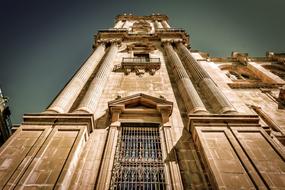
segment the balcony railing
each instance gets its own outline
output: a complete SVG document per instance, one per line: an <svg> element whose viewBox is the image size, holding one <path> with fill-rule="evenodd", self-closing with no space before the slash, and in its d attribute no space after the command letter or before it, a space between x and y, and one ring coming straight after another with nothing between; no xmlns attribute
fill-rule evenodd
<svg viewBox="0 0 285 190"><path fill-rule="evenodd" d="M118 65L115 65L113 71L118 72L123 72L127 75L132 72L134 72L138 75L140 75L140 76L146 72L147 72L151 75L154 75L156 71L160 69L161 64L160 62L160 58L150 58L140 57L138 58L124 58L122 59L122 63Z"/></svg>
<svg viewBox="0 0 285 190"><path fill-rule="evenodd" d="M185 30L181 28L158 28L160 29L156 29L156 31L161 32L185 32Z"/></svg>
<svg viewBox="0 0 285 190"><path fill-rule="evenodd" d="M132 64L137 63L146 63L144 64L153 63L160 63L160 58L123 58L122 62L123 64L132 63Z"/></svg>
<svg viewBox="0 0 285 190"><path fill-rule="evenodd" d="M111 28L109 29L105 29L98 31L101 32L116 33L121 32L125 32L129 30L125 28Z"/></svg>

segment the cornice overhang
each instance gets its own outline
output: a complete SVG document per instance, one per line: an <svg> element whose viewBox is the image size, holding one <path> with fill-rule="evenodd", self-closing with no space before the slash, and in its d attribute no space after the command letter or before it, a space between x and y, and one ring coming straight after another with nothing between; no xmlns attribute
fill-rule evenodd
<svg viewBox="0 0 285 190"><path fill-rule="evenodd" d="M24 114L23 119L23 125L51 125L69 125L67 126L74 125L86 125L87 129L88 129L88 133L91 133L94 129L95 127L94 122L94 118L93 114L78 114L72 113L60 114L40 113L31 113L27 114Z"/></svg>
<svg viewBox="0 0 285 190"><path fill-rule="evenodd" d="M153 20L164 21L168 21L168 17L166 15L160 14L154 14L147 16L138 16L130 14L120 14L122 15L117 15L116 17L116 21L123 20Z"/></svg>
<svg viewBox="0 0 285 190"><path fill-rule="evenodd" d="M101 42L113 40L111 39L119 39L122 41L136 41L140 40L157 41L161 41L162 39L175 40L179 39L181 41L185 44L189 44L189 37L188 33L183 30L179 29L175 30L164 30L158 31L154 33L145 33L143 34L130 32L126 30L108 29L110 30L100 30L96 36L95 34L95 45L96 45Z"/></svg>
<svg viewBox="0 0 285 190"><path fill-rule="evenodd" d="M210 114L204 115L194 114L190 114L189 116L188 114L189 120L187 131L193 133L196 127L261 127L259 123L259 119L258 115L249 115L237 114L233 115L229 114Z"/></svg>

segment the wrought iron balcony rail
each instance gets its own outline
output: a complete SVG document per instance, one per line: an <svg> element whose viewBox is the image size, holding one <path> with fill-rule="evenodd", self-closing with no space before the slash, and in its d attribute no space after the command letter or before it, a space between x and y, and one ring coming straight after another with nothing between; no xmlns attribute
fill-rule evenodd
<svg viewBox="0 0 285 190"><path fill-rule="evenodd" d="M99 31L102 32L107 32L114 33L121 32L125 32L129 30L125 28L112 28L110 29L104 29Z"/></svg>
<svg viewBox="0 0 285 190"><path fill-rule="evenodd" d="M151 75L154 75L157 70L159 70L161 65L160 58L149 58L142 57L138 58L124 58L122 59L122 63L114 66L113 71L116 72L123 72L127 75L132 72L134 72L138 75L140 76L146 72L147 72Z"/></svg>
<svg viewBox="0 0 285 190"><path fill-rule="evenodd" d="M156 31L161 32L185 32L185 30L181 28L158 28L160 29L156 29Z"/></svg>
<svg viewBox="0 0 285 190"><path fill-rule="evenodd" d="M123 64L128 63L147 63L145 64L150 63L160 63L160 58L123 58L122 62Z"/></svg>

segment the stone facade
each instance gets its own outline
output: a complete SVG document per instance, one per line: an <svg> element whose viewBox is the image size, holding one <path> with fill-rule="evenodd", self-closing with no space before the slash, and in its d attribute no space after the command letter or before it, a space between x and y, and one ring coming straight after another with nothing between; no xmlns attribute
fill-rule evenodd
<svg viewBox="0 0 285 190"><path fill-rule="evenodd" d="M167 16L156 14L148 16L137 16L126 14L117 16L113 28L99 31L94 42L94 51L69 82L44 112L35 114L24 114L22 125L0 149L0 188L7 189L115 189L148 189L152 188L173 189L285 189L285 118L284 101L285 55L270 52L263 58L251 57L244 53L235 52L228 58L211 58L205 53L189 49L189 35L182 29L173 28L169 25ZM132 130L137 129L145 132L151 128L156 128L159 148L144 148L152 145L147 143L139 145L137 152L147 154L155 150L162 162L159 167L155 163L150 171L157 172L157 168L161 168L160 179L156 177L157 173L149 173L148 164L153 164L154 157L147 159L143 156L136 157L125 166L118 162L120 155L126 154L124 146L129 146L122 137L124 128ZM136 179L140 184L127 181ZM132 177L131 171L136 173L137 177ZM129 158L123 157L124 162ZM144 139L137 135L137 139ZM154 136L147 136L150 140Z"/></svg>
<svg viewBox="0 0 285 190"><path fill-rule="evenodd" d="M1 89L0 90L0 147L12 134L12 124L10 118L11 113L9 108L7 104L8 100L8 98L4 96L3 95Z"/></svg>

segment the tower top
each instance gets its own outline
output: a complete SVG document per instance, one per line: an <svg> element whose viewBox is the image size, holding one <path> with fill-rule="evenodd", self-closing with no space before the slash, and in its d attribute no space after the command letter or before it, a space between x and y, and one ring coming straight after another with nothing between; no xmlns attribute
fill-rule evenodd
<svg viewBox="0 0 285 190"><path fill-rule="evenodd" d="M134 15L131 13L124 13L116 16L116 21L123 20L151 20L156 21L154 20L161 21L168 21L168 17L166 15L157 13L152 13L151 15L147 16L140 16Z"/></svg>

